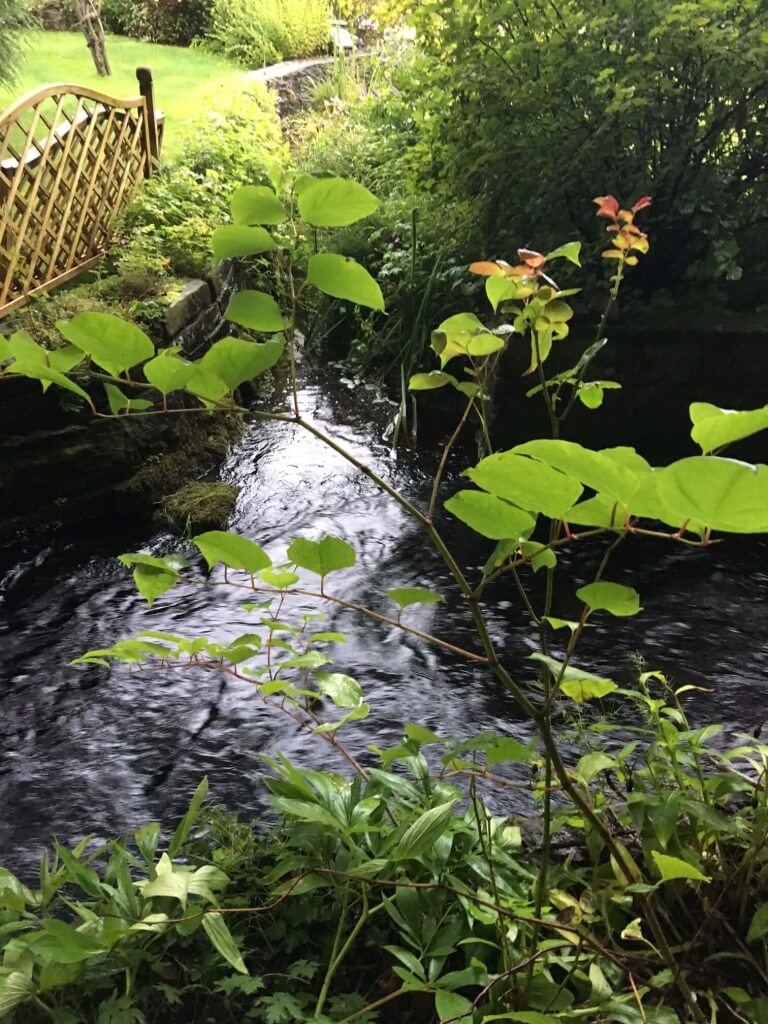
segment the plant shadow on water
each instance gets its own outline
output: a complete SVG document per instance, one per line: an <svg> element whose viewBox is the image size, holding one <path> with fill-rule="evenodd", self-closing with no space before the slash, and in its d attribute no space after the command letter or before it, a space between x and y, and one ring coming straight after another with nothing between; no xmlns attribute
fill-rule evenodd
<svg viewBox="0 0 768 1024"><path fill-rule="evenodd" d="M0 718L3 740L0 756L0 862L25 874L53 835L66 842L90 833L105 836L131 829L151 817L170 822L183 808L202 775L209 775L213 799L250 815L266 813L262 755L282 751L298 764L343 770L343 761L257 701L251 684L209 672L67 666L78 655L149 628L221 639L233 638L253 624L236 589L182 582L148 610L128 573L106 554L140 546L114 534L100 540L101 555L80 558L80 547L42 538L21 586L11 587L0 609ZM694 721L721 721L735 731L758 728L765 716L766 643L768 578L765 541L728 540L706 551L673 549L669 544L626 543L614 562L613 579L633 580L645 608L636 618L601 624L585 632L579 663L627 684L633 678L635 654L674 680L707 688L689 703ZM279 559L293 536L331 534L346 539L357 550L357 566L344 572L344 598L392 614L385 592L391 587L427 585L446 594L446 604L408 608L404 622L460 645L473 646L472 625L440 561L402 511L356 470L295 425L259 422L252 426L224 465L222 475L242 488L231 528L257 541ZM399 630L309 598L292 597L291 616L326 611L326 626L347 636L329 652L340 669L358 677L372 710L368 718L345 727L346 745L366 762L368 745L386 748L400 740L404 723L415 722L456 739L491 728L527 741L533 731L501 687L482 670ZM428 499L434 455L424 452L392 454L381 437L390 410L367 389L348 389L331 372L307 370L300 396L303 412L416 502ZM526 659L538 644L512 586L503 584L485 609L494 639L517 674L533 680L536 670ZM589 578L601 556L585 541L576 551L560 558L569 579L558 583L554 608L565 618L573 612L576 588ZM483 564L488 548L457 523L446 527L466 566ZM155 554L179 550L191 557L191 544L158 534L144 545ZM499 810L526 811L532 803L526 789L502 791ZM467 448L451 459L454 474L474 460ZM508 766L521 782L527 778L525 766ZM204 578L202 564L195 560L197 583ZM84 539L92 553L94 536Z"/></svg>

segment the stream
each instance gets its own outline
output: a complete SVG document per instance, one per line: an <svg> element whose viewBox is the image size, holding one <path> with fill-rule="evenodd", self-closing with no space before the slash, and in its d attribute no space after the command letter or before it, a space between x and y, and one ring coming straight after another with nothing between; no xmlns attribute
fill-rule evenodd
<svg viewBox="0 0 768 1024"><path fill-rule="evenodd" d="M89 525L67 534L21 538L13 563L0 570L0 863L27 874L52 837L71 843L87 834L105 838L155 818L171 828L203 774L209 775L212 799L248 816L265 813L262 754L282 752L300 764L345 770L327 744L300 733L290 720L264 708L250 684L210 672L131 671L67 665L76 656L147 629L228 639L253 628L240 592L225 586L201 587L202 567L193 547L167 535L137 536L118 517L107 535ZM694 683L712 692L693 694L689 703L694 721L723 721L731 730L756 729L768 715L765 698L768 663L768 549L764 540L732 540L702 552L666 543L627 542L617 555L607 578L636 585L644 608L633 620L604 617L586 635L578 663L623 683L631 683L637 654L679 683ZM258 541L277 560L295 535L344 537L357 551L357 565L328 582L348 599L391 614L385 591L394 586L426 586L446 594L446 604L410 608L406 622L460 645L475 646L468 618L442 564L404 513L355 468L292 423L259 423L251 427L223 466L221 477L242 487L230 528ZM329 617L321 628L345 633L346 643L332 645L336 669L357 677L372 709L368 718L345 727L345 743L367 763L374 759L367 746L394 746L410 720L457 738L491 728L527 740L531 730L504 692L483 669L401 631L308 598L293 599L292 615L323 610ZM304 414L417 503L427 502L436 458L432 451L392 455L383 434L393 411L370 387L354 387L329 371L305 371L299 399ZM114 554L139 549L160 555L178 549L193 561L193 582L179 584L149 610ZM537 644L513 587L498 586L487 609L492 635L510 666L522 679L536 674L527 658ZM555 614L567 618L575 612L574 590L594 572L602 549L584 543L560 561L570 572L556 593ZM445 530L465 566L479 567L490 548L446 517ZM473 458L470 446L452 458L445 493ZM515 808L528 807L526 791L520 791Z"/></svg>

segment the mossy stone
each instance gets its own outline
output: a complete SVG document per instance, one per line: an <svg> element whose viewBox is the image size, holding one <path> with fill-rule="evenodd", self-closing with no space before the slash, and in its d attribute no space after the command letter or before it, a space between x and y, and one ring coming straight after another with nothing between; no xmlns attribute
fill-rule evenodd
<svg viewBox="0 0 768 1024"><path fill-rule="evenodd" d="M186 485L163 500L156 515L158 524L176 533L189 536L210 530L224 529L234 509L240 489L235 485L219 482L215 483L195 482Z"/></svg>

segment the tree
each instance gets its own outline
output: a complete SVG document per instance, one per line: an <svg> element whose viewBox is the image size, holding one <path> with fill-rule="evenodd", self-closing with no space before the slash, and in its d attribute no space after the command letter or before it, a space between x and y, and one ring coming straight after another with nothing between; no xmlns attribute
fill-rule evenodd
<svg viewBox="0 0 768 1024"><path fill-rule="evenodd" d="M76 13L92 55L95 66L100 76L105 77L110 75L111 71L106 52L105 38L103 26L101 19L101 5L100 0L74 0Z"/></svg>

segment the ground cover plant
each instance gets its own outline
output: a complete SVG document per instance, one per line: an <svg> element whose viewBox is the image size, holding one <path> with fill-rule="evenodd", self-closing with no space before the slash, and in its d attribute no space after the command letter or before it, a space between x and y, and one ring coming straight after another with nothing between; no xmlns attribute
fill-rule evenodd
<svg viewBox="0 0 768 1024"><path fill-rule="evenodd" d="M421 508L302 415L296 386L294 344L305 294L311 291L377 311L384 307L381 289L363 265L332 250L333 231L373 214L377 204L369 190L345 178L297 175L275 162L268 185L243 186L231 197L232 222L215 230L214 255L260 261L281 285L273 292L246 289L233 297L226 315L242 334L217 341L199 361L161 350L133 324L90 312L58 325L66 344L52 356L21 332L0 344L2 376L21 375L76 395L98 417L237 413L298 424L375 482L417 523L452 574L450 593L408 585L388 590L376 607L357 606L344 595L343 574L356 552L340 537L296 538L275 558L250 538L215 530L196 535L185 552L160 557L134 551L121 557L148 603L172 599L174 586L234 587L253 618L253 630L237 637L184 636L151 630L82 655L81 663L221 674L252 686L254 698L293 720L310 742L326 743L346 771L299 771L283 756L268 761L268 788L280 823L261 840L228 816L215 816L201 836L205 781L167 844L154 823L100 849L58 847L31 889L5 871L0 876L0 1013L18 1021L106 1022L205 1019L307 1021L576 1022L764 1021L766 1010L766 746L752 736L735 746L718 742L718 725L693 729L683 708L696 687L677 688L651 669L627 689L578 665L578 641L593 622L637 614L642 595L610 577L617 545L654 542L704 548L731 535L768 533L768 469L722 456L725 447L768 427L768 408L734 412L693 401L691 435L702 453L653 468L631 447L590 450L566 439L568 417L576 402L596 411L616 385L589 376L624 278L648 255L650 241L640 225L651 200L644 196L624 208L612 195L596 197L611 288L594 337L573 368L549 377L548 356L569 331L572 290L558 287L561 269L580 266L579 242L470 265L499 321L492 327L467 311L441 321L430 342L438 367L411 376L412 391L453 388L465 407L439 459L429 502ZM355 678L334 670L331 645L342 640L315 616L291 612L296 595L351 609L485 667L535 728L530 745L492 732L462 742L410 723L400 744L364 759L344 742L344 725L368 715L365 695ZM533 401L545 402L552 435L494 452L486 402L495 361L508 345L526 346ZM537 642L528 674L512 675L488 628L483 609L501 578L513 579ZM492 813L494 787L519 785L510 765L527 774L541 808L541 836L526 847L519 827ZM238 388L285 358L291 378L286 409L251 409L239 402ZM463 425L478 425L485 449L459 492L445 495L444 470ZM489 557L480 572L463 569L444 538L446 512L485 540ZM557 562L561 552L588 540L602 547L593 579L577 587ZM464 607L474 629L466 647L439 633L439 607L446 599ZM555 725L561 712L579 716L581 747L575 757ZM414 628L408 610L419 603L436 606L434 635ZM556 856L552 839L566 824L575 836L569 854ZM576 603L574 619L557 614Z"/></svg>

